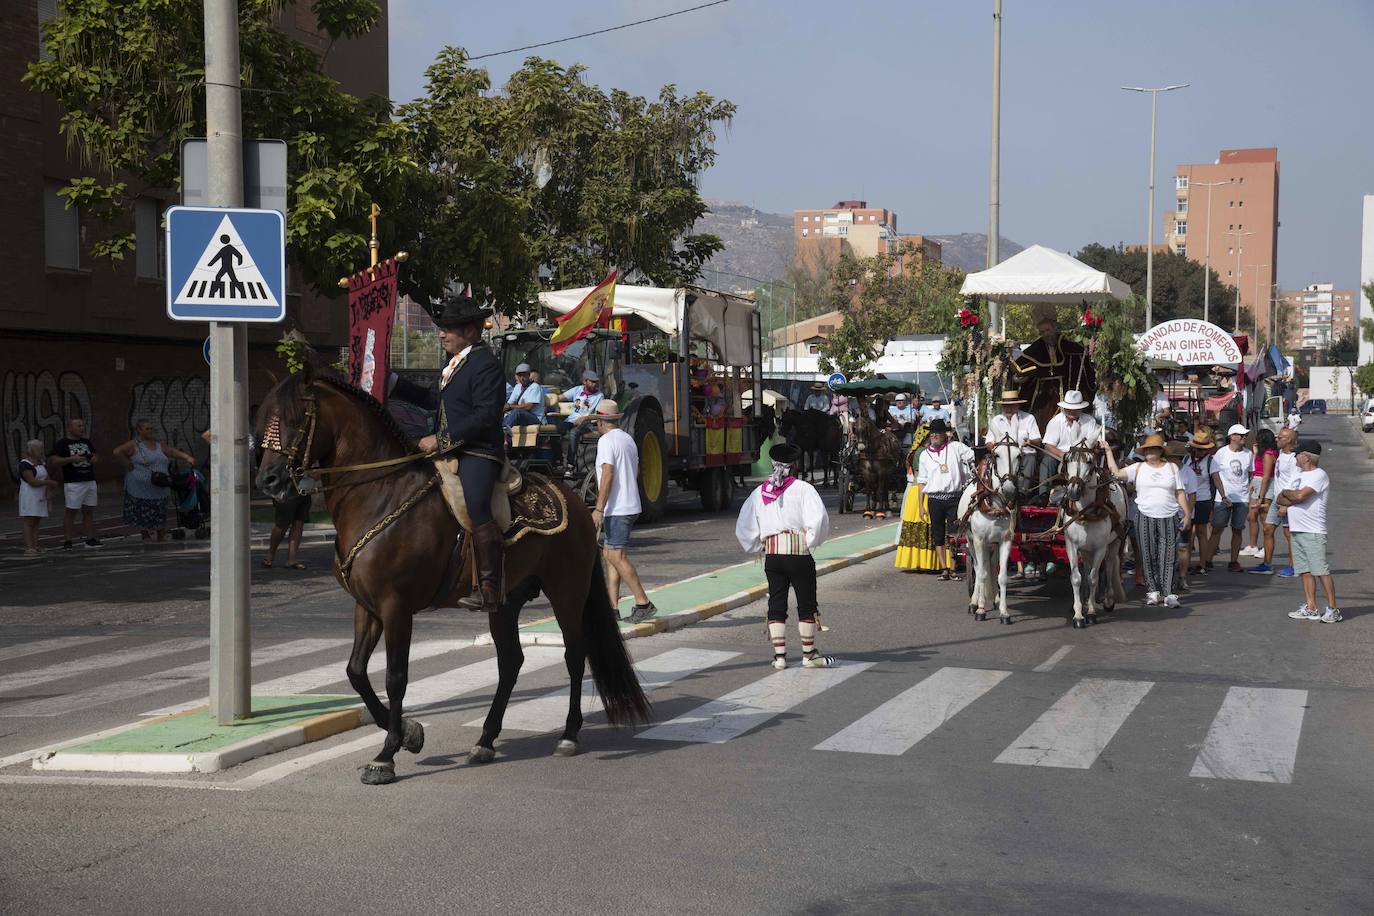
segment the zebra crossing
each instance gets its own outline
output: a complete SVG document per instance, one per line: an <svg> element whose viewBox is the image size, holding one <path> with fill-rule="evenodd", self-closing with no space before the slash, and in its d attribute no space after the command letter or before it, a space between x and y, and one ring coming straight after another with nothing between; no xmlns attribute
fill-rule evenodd
<svg viewBox="0 0 1374 916"><path fill-rule="evenodd" d="M668 713L658 722L624 737L623 742L724 745L756 733L800 733L806 747L820 752L891 758L921 752L921 744L969 720L969 710L984 702L1031 719L1014 725L1021 733L987 761L993 765L1085 770L1093 768L1149 701L1155 682L1101 677L1067 678L1061 673L950 666L928 669L854 660L830 668L766 670L739 651L681 647L646 654L635 662L644 690ZM115 645L110 637L61 637L0 648L0 719L22 726L17 720L48 720L121 702L149 700L144 716L166 715L204 704L204 697L167 704L171 690L202 692L209 674L208 639L164 639L137 645ZM1294 782L1306 713L1314 696L1309 691L1271 687L1229 686L1199 745L1195 735L1178 741L1197 750L1188 775L1194 778L1284 784ZM461 727L482 726L486 696L498 681L496 659L464 639L421 639L412 648L412 677L406 696L407 712L434 715L462 709ZM301 670L255 681L257 695L292 695L326 690L348 692L344 668L348 639L296 639L257 646L253 660L255 669L301 663ZM507 732L546 732L561 729L567 713L568 696L561 648L527 646L518 691L504 718ZM376 738L370 735L302 757L323 762ZM582 710L590 718L603 711L590 678L582 686ZM85 657L45 663L44 655L90 649ZM380 652L372 658L368 672L377 677L385 668ZM0 768L28 758L14 754L0 758ZM285 767L293 773L307 764L297 760ZM835 731L840 718L854 718Z"/></svg>

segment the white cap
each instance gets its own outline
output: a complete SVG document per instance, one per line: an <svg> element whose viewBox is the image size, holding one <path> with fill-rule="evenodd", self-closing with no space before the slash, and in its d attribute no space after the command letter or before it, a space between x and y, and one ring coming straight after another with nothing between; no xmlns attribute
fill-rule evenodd
<svg viewBox="0 0 1374 916"><path fill-rule="evenodd" d="M531 372L530 364L522 362L515 367L514 374L522 374Z"/></svg>
<svg viewBox="0 0 1374 916"><path fill-rule="evenodd" d="M1250 431L1243 425L1238 423L1233 425L1229 428L1227 433L1228 437L1232 435L1247 435Z"/></svg>

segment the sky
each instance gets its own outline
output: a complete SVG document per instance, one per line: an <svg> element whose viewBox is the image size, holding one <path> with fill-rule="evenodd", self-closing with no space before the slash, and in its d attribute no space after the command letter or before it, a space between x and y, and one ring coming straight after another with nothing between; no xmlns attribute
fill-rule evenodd
<svg viewBox="0 0 1374 916"><path fill-rule="evenodd" d="M1361 197L1374 191L1374 0L1003 0L1001 234L1024 245L1038 243L1071 253L1088 243L1140 243L1146 239L1150 98L1118 87L1192 84L1159 97L1155 240L1160 243L1162 212L1172 208L1174 164L1212 162L1223 148L1278 146L1280 163L1279 284L1286 290L1317 281L1352 289L1359 280ZM896 211L902 233L987 232L991 110L992 0L731 0L723 5L619 32L480 61L498 88L530 53L587 66L587 81L652 97L667 82L685 93L702 90L737 104L737 116L717 141L718 162L702 177L701 193L782 214L855 198ZM425 69L444 45L463 47L474 55L567 36L693 6L702 0L516 0L504 4L466 0L389 0L391 97L404 101L422 93Z"/></svg>

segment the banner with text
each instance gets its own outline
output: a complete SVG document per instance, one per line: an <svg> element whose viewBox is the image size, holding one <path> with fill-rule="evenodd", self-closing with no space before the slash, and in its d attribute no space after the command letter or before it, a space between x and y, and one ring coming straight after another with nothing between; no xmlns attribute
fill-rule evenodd
<svg viewBox="0 0 1374 916"><path fill-rule="evenodd" d="M397 279L398 263L394 258L379 262L376 267L361 271L348 279L349 317L349 344L348 377L349 382L368 392L381 403L385 403L389 365L389 349L397 299Z"/></svg>
<svg viewBox="0 0 1374 916"><path fill-rule="evenodd" d="M1242 355L1238 344L1228 332L1214 324L1196 319L1174 319L1157 325L1139 337L1139 346L1144 356L1150 359L1170 360L1182 365L1235 365L1241 363Z"/></svg>

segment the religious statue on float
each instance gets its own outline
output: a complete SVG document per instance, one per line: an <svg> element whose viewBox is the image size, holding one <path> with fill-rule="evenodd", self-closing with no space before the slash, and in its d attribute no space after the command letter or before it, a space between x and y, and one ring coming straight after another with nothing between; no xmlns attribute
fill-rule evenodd
<svg viewBox="0 0 1374 916"><path fill-rule="evenodd" d="M1011 363L1012 380L1028 410L1043 428L1058 409L1057 405L1068 391L1075 390L1082 392L1084 401L1091 405L1096 394L1097 386L1090 356L1084 346L1060 333L1053 306L1042 304L1035 307L1033 316L1039 337L1025 348Z"/></svg>

